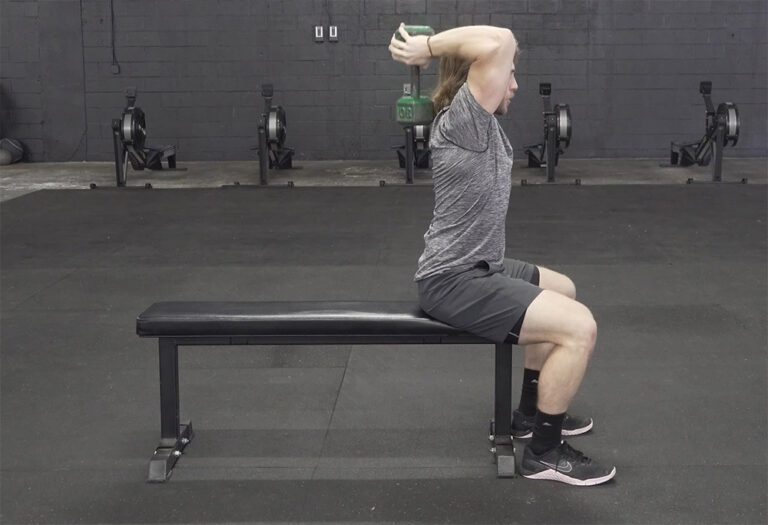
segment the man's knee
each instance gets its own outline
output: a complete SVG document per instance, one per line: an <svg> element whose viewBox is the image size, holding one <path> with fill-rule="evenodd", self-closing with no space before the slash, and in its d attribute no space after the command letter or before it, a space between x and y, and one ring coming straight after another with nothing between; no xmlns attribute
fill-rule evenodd
<svg viewBox="0 0 768 525"><path fill-rule="evenodd" d="M553 290L544 290L529 306L523 321L520 333L520 344L549 343L570 348L576 351L585 353L588 358L595 344L597 335L597 328L595 320L590 310L584 305Z"/></svg>
<svg viewBox="0 0 768 525"><path fill-rule="evenodd" d="M585 306L579 315L579 319L574 325L572 336L572 345L576 351L583 353L587 359L590 357L596 344L597 336L597 323L589 310Z"/></svg>
<svg viewBox="0 0 768 525"><path fill-rule="evenodd" d="M572 299L576 299L576 290L575 283L567 276L563 275L563 290L561 293Z"/></svg>

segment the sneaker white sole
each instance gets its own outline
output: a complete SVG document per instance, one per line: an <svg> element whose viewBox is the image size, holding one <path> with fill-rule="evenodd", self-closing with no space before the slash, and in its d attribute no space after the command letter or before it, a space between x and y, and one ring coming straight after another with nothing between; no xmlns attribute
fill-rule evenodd
<svg viewBox="0 0 768 525"><path fill-rule="evenodd" d="M561 433L562 436L573 436L582 434L587 432L592 429L593 425L593 421L590 421L588 425L577 429L567 430L563 429Z"/></svg>
<svg viewBox="0 0 768 525"><path fill-rule="evenodd" d="M610 473L602 477L587 479L585 480L571 477L564 473L556 471L552 469L547 469L541 472L529 474L523 474L523 476L530 479L543 480L550 480L557 481L572 485L581 486L591 486L605 483L614 477L616 473L616 468L614 467Z"/></svg>

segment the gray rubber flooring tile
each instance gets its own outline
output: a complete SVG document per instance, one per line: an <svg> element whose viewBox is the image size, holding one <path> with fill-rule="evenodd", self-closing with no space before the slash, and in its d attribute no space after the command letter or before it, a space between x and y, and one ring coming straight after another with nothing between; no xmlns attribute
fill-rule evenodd
<svg viewBox="0 0 768 525"><path fill-rule="evenodd" d="M139 472L97 470L84 477L82 472L64 470L47 473L24 471L16 473L16 483L3 490L3 514L9 523L101 523L108 514L110 523L343 522L406 523L607 523L668 524L764 523L766 503L755 499L755 494L766 489L765 482L754 484L761 475L760 466L715 467L698 465L654 467L620 467L620 478L605 485L588 489L579 489L545 481L538 482L520 478L500 481L492 478L430 479L317 480L295 479L239 480L176 480L165 485L136 484L132 479ZM706 495L694 499L689 494Z"/></svg>
<svg viewBox="0 0 768 525"><path fill-rule="evenodd" d="M153 301L200 298L230 300L414 299L413 273L431 208L430 189L414 188L303 191L43 192L4 203L2 213L2 521L10 523L368 522L463 523L764 523L766 519L766 376L766 194L749 187L680 187L514 189L510 211L508 253L565 272L577 282L579 298L591 307L599 326L598 347L572 411L594 417L595 429L571 442L599 460L616 462L620 475L608 485L587 490L521 479L497 480L486 435L492 408L493 346L182 347L180 351L182 419L192 419L197 434L167 485L145 485L147 462L159 439L157 343L135 337L135 316ZM514 393L522 374L522 352L515 350Z"/></svg>

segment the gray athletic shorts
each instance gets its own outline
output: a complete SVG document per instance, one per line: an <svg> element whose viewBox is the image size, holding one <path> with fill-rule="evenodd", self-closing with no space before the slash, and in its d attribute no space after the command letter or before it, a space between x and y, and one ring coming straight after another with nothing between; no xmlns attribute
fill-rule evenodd
<svg viewBox="0 0 768 525"><path fill-rule="evenodd" d="M497 343L507 342L517 344L519 333L527 308L542 290L539 286L539 269L533 264L512 259L504 259L504 266L498 271L491 271L487 263L483 262L470 269L457 272L447 272L417 281L420 305L423 310L433 318L455 327Z"/></svg>

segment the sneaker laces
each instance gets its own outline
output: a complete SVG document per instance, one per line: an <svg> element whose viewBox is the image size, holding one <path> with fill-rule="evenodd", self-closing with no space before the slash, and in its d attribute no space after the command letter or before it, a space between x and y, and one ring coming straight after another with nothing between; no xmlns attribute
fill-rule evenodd
<svg viewBox="0 0 768 525"><path fill-rule="evenodd" d="M564 440L559 447L559 451L560 455L573 460L578 463L589 464L592 460L581 452L577 450L572 447Z"/></svg>

